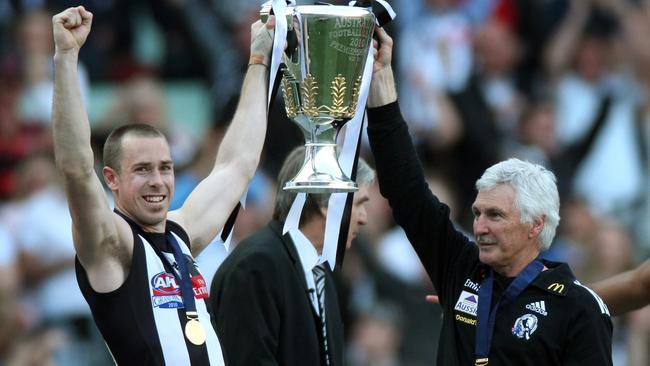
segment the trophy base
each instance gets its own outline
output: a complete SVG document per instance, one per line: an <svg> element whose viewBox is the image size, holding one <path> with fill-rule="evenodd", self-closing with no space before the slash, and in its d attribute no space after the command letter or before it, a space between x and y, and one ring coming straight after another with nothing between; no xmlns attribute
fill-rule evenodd
<svg viewBox="0 0 650 366"><path fill-rule="evenodd" d="M337 193L354 192L358 190L356 183L348 178L342 171L337 160L336 147L336 143L306 143L305 158L302 167L296 176L287 182L283 188L284 190L308 193Z"/></svg>
<svg viewBox="0 0 650 366"><path fill-rule="evenodd" d="M333 193L343 193L356 192L358 189L357 185L352 181L347 182L345 181L309 181L303 182L291 181L286 183L283 189L289 191L294 191L314 194Z"/></svg>

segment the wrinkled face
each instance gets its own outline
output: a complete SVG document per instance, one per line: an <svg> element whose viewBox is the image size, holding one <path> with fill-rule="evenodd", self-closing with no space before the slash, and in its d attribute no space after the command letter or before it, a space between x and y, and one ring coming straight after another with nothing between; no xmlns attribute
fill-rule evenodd
<svg viewBox="0 0 650 366"><path fill-rule="evenodd" d="M362 226L366 224L368 216L367 214L366 205L369 200L369 186L359 186L358 191L354 195L351 212L351 217L346 246L346 250L350 248L353 240L358 234Z"/></svg>
<svg viewBox="0 0 650 366"><path fill-rule="evenodd" d="M115 197L116 205L121 211L141 225L145 231L153 231L160 232L164 231L165 221L174 189L174 177L173 166L169 147L165 139L161 137L140 137L128 135L122 139L122 151L120 171L116 172L108 167L104 168L104 174L107 182Z"/></svg>
<svg viewBox="0 0 650 366"><path fill-rule="evenodd" d="M520 219L520 214L516 204L516 192L511 186L503 184L497 186L492 189L479 191L472 208L474 216L473 230L479 249L479 258L481 262L490 266L499 273L508 277L516 275L527 264L536 257L539 252L537 239L543 225L540 221L536 224L521 224Z"/></svg>

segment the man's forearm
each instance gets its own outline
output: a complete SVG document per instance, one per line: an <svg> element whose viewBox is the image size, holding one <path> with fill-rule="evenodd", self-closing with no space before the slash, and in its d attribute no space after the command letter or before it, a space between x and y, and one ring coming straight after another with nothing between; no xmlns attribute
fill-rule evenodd
<svg viewBox="0 0 650 366"><path fill-rule="evenodd" d="M242 172L252 177L257 167L265 138L267 123L267 77L268 71L267 67L261 64L249 65L242 87L239 103L232 122L220 147L217 158L216 165L225 164L236 162L242 168Z"/></svg>
<svg viewBox="0 0 650 366"><path fill-rule="evenodd" d="M631 311L636 310L646 305L650 304L650 260L647 260L637 268L614 276L592 284L590 286L606 303L612 315L616 316Z"/></svg>
<svg viewBox="0 0 650 366"><path fill-rule="evenodd" d="M387 105L397 100L397 94L393 72L391 67L388 66L378 71L373 75L367 102L367 107L372 108Z"/></svg>
<svg viewBox="0 0 650 366"><path fill-rule="evenodd" d="M61 55L57 53L54 57L55 73L53 103L53 127L54 147L57 164L63 172L82 172L93 171L93 157L90 145L90 127L81 95L77 72L77 61L78 55L74 53L66 53Z"/></svg>

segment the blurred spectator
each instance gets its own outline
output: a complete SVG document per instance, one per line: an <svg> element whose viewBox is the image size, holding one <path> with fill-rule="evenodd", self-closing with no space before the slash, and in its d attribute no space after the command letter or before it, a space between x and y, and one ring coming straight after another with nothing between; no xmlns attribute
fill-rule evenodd
<svg viewBox="0 0 650 366"><path fill-rule="evenodd" d="M591 281L592 270L590 258L592 257L591 250L597 228L600 222L598 218L593 213L591 208L585 200L575 196L569 197L562 201L561 214L561 220L557 235L552 245L547 252L543 253L543 258L554 261L566 261L569 265L578 279L587 283Z"/></svg>
<svg viewBox="0 0 650 366"><path fill-rule="evenodd" d="M594 277L590 282L601 280L631 269L634 265L633 244L631 237L625 227L618 223L610 219L601 220L594 237L593 248L594 255L592 268L596 270Z"/></svg>
<svg viewBox="0 0 650 366"><path fill-rule="evenodd" d="M547 87L543 72L544 68L543 56L546 45L562 19L572 0L528 0L526 1L511 1L515 9L515 27L525 45L520 66L520 78L519 82L523 90L530 95L537 95Z"/></svg>
<svg viewBox="0 0 650 366"><path fill-rule="evenodd" d="M430 289L432 285L425 270L401 227L397 226L392 229L387 231L383 237L379 240L377 247L377 257L382 266L389 272L405 283L412 286L421 287L425 289ZM458 208L456 195L451 187L445 179L430 170L427 179L428 186L436 195L441 201L446 203L450 209L452 220L458 219Z"/></svg>
<svg viewBox="0 0 650 366"><path fill-rule="evenodd" d="M368 310L361 313L357 321L354 325L348 351L348 364L352 366L391 366L408 365L400 361L398 351L402 342L402 329L399 310L395 307L384 303L378 303Z"/></svg>
<svg viewBox="0 0 650 366"><path fill-rule="evenodd" d="M119 84L116 96L103 119L94 129L94 133L105 138L113 129L125 124L144 123L155 127L166 135L170 145L172 156L176 164L176 168L181 169L189 162L195 152L196 143L187 130L182 128L182 121L170 121L164 97L164 85L159 78L147 71L143 71L133 75L123 83Z"/></svg>
<svg viewBox="0 0 650 366"><path fill-rule="evenodd" d="M62 340L61 334L49 331L38 331L31 334L26 334L27 328L24 311L19 304L21 283L18 268L18 257L16 244L10 230L0 223L0 364L7 366L53 365L53 350Z"/></svg>
<svg viewBox="0 0 650 366"><path fill-rule="evenodd" d="M380 261L377 254L370 243L361 235L347 254L340 274L349 292L341 298L348 299L348 308L349 314L344 314L348 324L354 328L354 324L362 314L371 311L377 303L387 302L392 303L401 315L400 327L403 331L399 336L401 343L398 354L398 358L401 364L412 366L423 366L435 363L441 318L440 308L426 303L424 299L426 295L434 291L431 285L424 281L410 282L405 281L394 274L394 270L387 269ZM350 341L355 336L351 334ZM355 337L362 337L360 333ZM374 342L371 338L368 342Z"/></svg>
<svg viewBox="0 0 650 366"><path fill-rule="evenodd" d="M612 104L612 98L606 96L601 102L594 117L594 121L584 135L568 144L560 144L557 134L557 114L553 103L544 99L531 100L524 109L517 128L517 141L506 147L510 155L536 162L545 166L552 170L556 176L558 188L561 200L570 196L573 190L573 185L575 174L585 158L591 151L604 126Z"/></svg>
<svg viewBox="0 0 650 366"><path fill-rule="evenodd" d="M475 59L473 73L466 87L459 91L450 94L455 106L461 117L464 133L459 142L455 145L451 155L450 170L459 193L460 221L464 227L471 227L472 214L469 209L475 193L474 183L485 169L505 157L505 148L515 139L516 127L525 101L523 93L519 90L517 70L521 56L521 43L511 27L501 21L492 19L477 30L474 40Z"/></svg>
<svg viewBox="0 0 650 366"><path fill-rule="evenodd" d="M641 85L641 101L635 114L636 139L639 149L639 157L642 163L643 171L643 192L639 202L640 216L635 216L635 237L639 244L639 252L650 255L650 226L646 224L650 218L650 44L647 38L650 33L650 1L644 1L642 8L628 7L622 7L619 11L623 12L625 19L624 25L627 39L632 51L633 58L631 58L637 80Z"/></svg>
<svg viewBox="0 0 650 366"><path fill-rule="evenodd" d="M427 0L420 5L420 10L416 16L403 21L400 30L396 60L398 71L404 77L399 91L404 97L404 108L405 118L413 130L417 140L433 148L443 148L457 141L462 133L462 125L456 110L447 97L446 92L458 92L464 89L471 75L473 66L472 37L475 29L481 26L491 13L494 1L490 0L471 1ZM416 2L409 7L418 7Z"/></svg>
<svg viewBox="0 0 650 366"><path fill-rule="evenodd" d="M20 66L21 84L21 90L18 105L18 115L21 120L27 120L49 126L51 118L53 87L53 65L52 60L53 50L51 19L52 14L44 10L34 9L22 13L16 21L16 53L7 57L14 57ZM88 99L88 83L87 74L84 66L80 63L79 68L81 89L83 98Z"/></svg>
<svg viewBox="0 0 650 366"><path fill-rule="evenodd" d="M170 1L170 6L175 7L176 15L180 17L183 27L197 45L198 55L207 67L212 87L211 92L212 98L217 114L222 114L221 109L227 107L227 101L238 93L247 61L250 34L249 30L250 24L259 18L259 11L262 1L252 0L241 0L237 2L201 0ZM286 156L288 150L280 156ZM278 164L278 170L281 160Z"/></svg>
<svg viewBox="0 0 650 366"><path fill-rule="evenodd" d="M73 0L47 0L48 5L53 9L55 13L82 3L88 9L92 10L95 16L93 29L79 58L88 65L90 77L93 81L121 81L143 68L152 69L167 79L204 77L206 64L198 57L200 45L187 29L186 21L182 21L185 10L210 1L210 0L153 1L143 0L136 1L122 0L85 0L81 2Z"/></svg>
<svg viewBox="0 0 650 366"><path fill-rule="evenodd" d="M422 294L434 291L433 286L424 268L401 227L397 226L390 230L379 240L376 251L377 260L383 269L394 276L400 287L407 289L414 294L421 294L410 300L405 296L386 296L382 300L394 302L401 310L403 323L410 330L403 335L404 343L401 350L401 359L405 365L418 364L429 357L433 357L430 362L434 362L436 353L431 350L437 339L438 326L437 322L423 322L422 319L430 316L433 309L423 301ZM457 220L459 212L455 193L444 177L437 174L433 170L429 170L427 180L429 187L442 201L447 203L450 209L453 220ZM437 315L438 309L436 308L433 314Z"/></svg>
<svg viewBox="0 0 650 366"><path fill-rule="evenodd" d="M553 157L557 155L560 150L556 130L556 116L554 105L548 100L531 100L524 109L516 130L517 141L515 146L509 147L513 156L549 167ZM556 175L557 177L557 172L553 170ZM562 178L557 180L561 182Z"/></svg>
<svg viewBox="0 0 650 366"><path fill-rule="evenodd" d="M187 197L200 181L210 173L215 161L215 153L218 149L222 139L234 115L239 98L239 96L233 96L227 103L222 113L213 116L213 121L204 132L200 140L188 165L181 169L177 169L174 195L169 208L173 210L180 208Z"/></svg>
<svg viewBox="0 0 650 366"><path fill-rule="evenodd" d="M23 120L19 118L17 108L21 82L18 76L19 66L10 60L0 65L0 202L8 200L17 195L20 187L17 183L16 170L19 164L27 157L32 154L49 150L51 146L51 139L49 130L38 124Z"/></svg>
<svg viewBox="0 0 650 366"><path fill-rule="evenodd" d="M617 215L621 217L628 212L640 196L642 172L638 149L635 140L634 118L637 93L637 89L622 69L619 50L614 46L624 41L617 26L621 20L605 4L609 1L573 1L561 24L549 45L546 62L548 75L554 83L555 102L558 115L558 138L562 144L567 145L585 136L595 121L594 117L606 98L612 98L612 105L605 119L605 124L594 142L593 147L578 169L573 187L577 193L585 197L599 214Z"/></svg>
<svg viewBox="0 0 650 366"><path fill-rule="evenodd" d="M88 306L83 298L76 282L74 267L75 254L72 237L70 216L64 192L56 175L52 159L44 156L36 156L28 159L26 171L37 172L44 177L47 184L30 195L22 204L21 220L16 233L20 251L21 270L25 283L25 288L33 290L32 299L38 323L42 326L60 331L66 339L58 344L54 354L57 365L99 365L108 364L110 357L91 316Z"/></svg>

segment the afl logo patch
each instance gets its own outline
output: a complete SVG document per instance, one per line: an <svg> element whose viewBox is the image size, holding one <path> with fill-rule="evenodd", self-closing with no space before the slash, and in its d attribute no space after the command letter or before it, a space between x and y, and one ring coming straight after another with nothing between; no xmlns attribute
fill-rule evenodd
<svg viewBox="0 0 650 366"><path fill-rule="evenodd" d="M531 314L525 314L516 320L514 325L512 329L512 334L516 336L521 339L521 338L529 340L531 335L534 333L537 328L538 323L538 319L535 315Z"/></svg>
<svg viewBox="0 0 650 366"><path fill-rule="evenodd" d="M174 275L166 272L162 272L153 276L150 283L153 292L152 299L152 303L154 307L165 308L184 308L179 285Z"/></svg>

